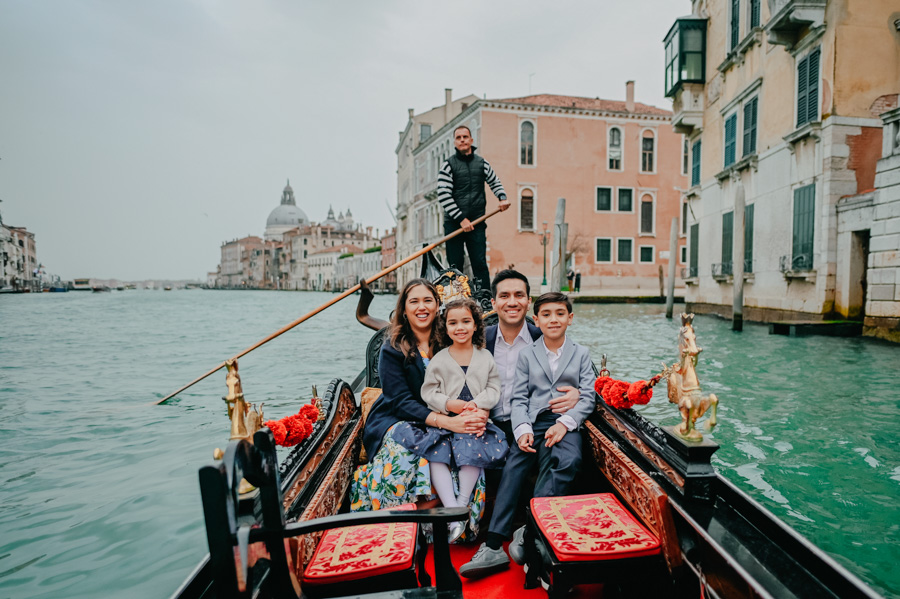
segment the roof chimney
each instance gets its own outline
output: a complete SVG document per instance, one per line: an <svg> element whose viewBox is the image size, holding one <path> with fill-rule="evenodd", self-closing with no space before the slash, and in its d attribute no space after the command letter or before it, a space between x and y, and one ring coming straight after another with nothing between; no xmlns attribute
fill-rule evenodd
<svg viewBox="0 0 900 599"><path fill-rule="evenodd" d="M445 88L445 95L444 118L445 124L451 120L452 116L452 88Z"/></svg>
<svg viewBox="0 0 900 599"><path fill-rule="evenodd" d="M629 112L634 112L634 80L630 80L626 82L626 110Z"/></svg>
<svg viewBox="0 0 900 599"><path fill-rule="evenodd" d="M408 108L408 116L409 120L412 120L414 117L414 108Z"/></svg>

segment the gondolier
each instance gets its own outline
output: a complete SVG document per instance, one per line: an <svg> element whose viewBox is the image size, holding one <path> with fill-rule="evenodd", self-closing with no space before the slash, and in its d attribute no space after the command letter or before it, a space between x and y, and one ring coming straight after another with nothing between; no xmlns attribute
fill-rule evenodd
<svg viewBox="0 0 900 599"><path fill-rule="evenodd" d="M474 277L481 289L490 289L490 275L486 260L486 239L484 222L474 227L470 222L485 214L486 205L485 182L500 202L500 210L507 210L510 205L501 182L487 161L475 153L470 130L465 126L458 126L454 132L455 153L441 165L438 175L438 199L444 211L444 231L449 233L461 227L466 232L446 242L447 260L450 266L463 271L465 249L468 253Z"/></svg>

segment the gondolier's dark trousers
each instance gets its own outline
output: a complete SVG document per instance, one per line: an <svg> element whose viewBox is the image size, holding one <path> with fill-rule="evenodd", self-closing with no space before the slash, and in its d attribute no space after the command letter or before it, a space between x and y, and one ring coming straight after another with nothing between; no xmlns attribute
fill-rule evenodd
<svg viewBox="0 0 900 599"><path fill-rule="evenodd" d="M446 242L447 260L450 266L458 269L463 272L465 254L463 249L467 250L475 281L480 289L490 289L490 275L486 260L486 226L482 223L470 232L464 232ZM459 228L458 223L445 221L444 226L445 235L451 233Z"/></svg>

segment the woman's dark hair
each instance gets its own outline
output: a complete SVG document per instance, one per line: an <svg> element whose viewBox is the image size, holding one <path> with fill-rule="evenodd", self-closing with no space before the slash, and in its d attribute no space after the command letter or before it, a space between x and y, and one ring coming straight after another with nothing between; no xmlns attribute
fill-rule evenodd
<svg viewBox="0 0 900 599"><path fill-rule="evenodd" d="M409 281L401 291L387 334L392 347L402 352L407 360L411 360L413 348L417 346L417 341L406 314L405 304L412 288L420 285L426 287L435 299L436 306L440 306L440 299L436 289L430 281L420 278ZM441 349L439 329L439 315L436 313L429 339L429 347L430 357L433 357L435 353Z"/></svg>
<svg viewBox="0 0 900 599"><path fill-rule="evenodd" d="M452 340L447 333L446 320L450 310L462 308L468 309L475 323L475 330L472 338L472 342L474 346L480 349L484 348L486 343L485 334L485 329L482 317L482 311L478 304L471 298L461 298L449 302L444 305L443 314L439 323L441 347L448 347L452 344Z"/></svg>

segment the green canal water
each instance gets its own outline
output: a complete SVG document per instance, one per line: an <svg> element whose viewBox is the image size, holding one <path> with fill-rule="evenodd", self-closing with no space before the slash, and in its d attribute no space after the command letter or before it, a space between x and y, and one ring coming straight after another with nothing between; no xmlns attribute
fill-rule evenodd
<svg viewBox="0 0 900 599"><path fill-rule="evenodd" d="M333 296L314 293L224 292L193 290L0 296L0 597L166 597L174 590L206 553L196 469L211 462L213 448L226 446L229 427L221 397L225 393L224 374L215 374L164 406L147 405ZM878 591L890 597L900 597L900 447L895 430L900 423L900 348L864 339L790 338L768 335L765 327L748 324L742 334L731 333L727 321L698 316L694 325L702 352L698 372L704 389L720 397L720 423L713 435L721 447L713 459L720 472ZM368 331L354 321L355 298L347 299L240 361L243 386L249 401L263 401L269 418L290 414L316 383L322 390L333 376L351 379L360 371ZM607 352L613 376L629 380L646 378L676 356L677 321L666 320L661 307L638 305L578 305L571 336L591 349L596 360ZM661 388L643 413L661 425L679 421ZM386 295L375 299L371 312L386 317L396 298Z"/></svg>

